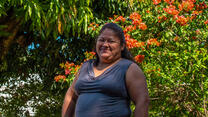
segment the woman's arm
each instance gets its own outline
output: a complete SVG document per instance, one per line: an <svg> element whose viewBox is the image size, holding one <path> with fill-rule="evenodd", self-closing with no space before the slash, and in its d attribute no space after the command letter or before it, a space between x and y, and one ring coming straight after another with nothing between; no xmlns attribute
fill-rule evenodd
<svg viewBox="0 0 208 117"><path fill-rule="evenodd" d="M62 117L73 117L75 109L76 101L78 97L75 92L74 87L76 82L76 80L77 82L79 71L76 75L74 80L72 84L68 90L67 91L65 97L64 102L62 106Z"/></svg>
<svg viewBox="0 0 208 117"><path fill-rule="evenodd" d="M132 63L127 71L126 76L126 83L129 94L132 101L134 102L135 106L134 117L148 117L148 111L149 99L147 86L145 77L142 71L137 64L133 63L133 65Z"/></svg>

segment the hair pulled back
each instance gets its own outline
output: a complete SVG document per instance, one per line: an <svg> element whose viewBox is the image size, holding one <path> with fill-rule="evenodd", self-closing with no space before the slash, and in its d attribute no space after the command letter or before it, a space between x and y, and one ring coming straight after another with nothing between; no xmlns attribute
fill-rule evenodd
<svg viewBox="0 0 208 117"><path fill-rule="evenodd" d="M124 45L124 49L125 50L121 51L121 58L124 58L132 61L135 62L133 57L132 56L130 52L126 47L126 43L124 33L121 27L114 23L108 23L104 25L101 29L98 36L106 29L110 29L113 30L113 31L118 38L119 36L120 42L121 47L123 45ZM99 58L96 51L96 54L95 65L98 65L99 61Z"/></svg>

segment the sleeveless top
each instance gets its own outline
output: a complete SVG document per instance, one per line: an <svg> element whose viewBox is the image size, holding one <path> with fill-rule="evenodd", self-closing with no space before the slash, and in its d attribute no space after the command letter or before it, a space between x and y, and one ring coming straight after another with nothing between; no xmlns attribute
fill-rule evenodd
<svg viewBox="0 0 208 117"><path fill-rule="evenodd" d="M75 86L75 90L78 95L78 97L75 109L75 117L130 117L131 115L130 103L130 99L127 91L125 78L126 74L126 72L131 63L134 63L131 61L126 59L122 59L106 70L100 75L96 77L94 77L93 64L93 60L90 60L86 62L82 65L78 79L76 82Z"/></svg>

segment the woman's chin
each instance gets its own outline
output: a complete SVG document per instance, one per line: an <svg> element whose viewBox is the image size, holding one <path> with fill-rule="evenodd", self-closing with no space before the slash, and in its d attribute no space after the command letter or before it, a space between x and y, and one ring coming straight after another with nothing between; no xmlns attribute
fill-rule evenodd
<svg viewBox="0 0 208 117"><path fill-rule="evenodd" d="M99 57L103 57L101 58L106 59L110 57L110 55L108 54L103 54Z"/></svg>
<svg viewBox="0 0 208 117"><path fill-rule="evenodd" d="M112 57L109 56L112 56L106 53L104 53L100 55L100 58L104 60L107 60Z"/></svg>

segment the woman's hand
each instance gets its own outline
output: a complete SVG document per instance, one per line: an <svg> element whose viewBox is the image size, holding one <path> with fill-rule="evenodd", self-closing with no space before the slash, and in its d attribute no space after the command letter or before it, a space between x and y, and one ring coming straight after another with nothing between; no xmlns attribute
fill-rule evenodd
<svg viewBox="0 0 208 117"><path fill-rule="evenodd" d="M147 86L145 77L142 71L137 64L133 63L133 65L132 63L127 71L126 76L126 83L129 94L131 99L134 103L136 108L135 109L134 113L134 117L147 117L148 115L148 111L149 99Z"/></svg>

